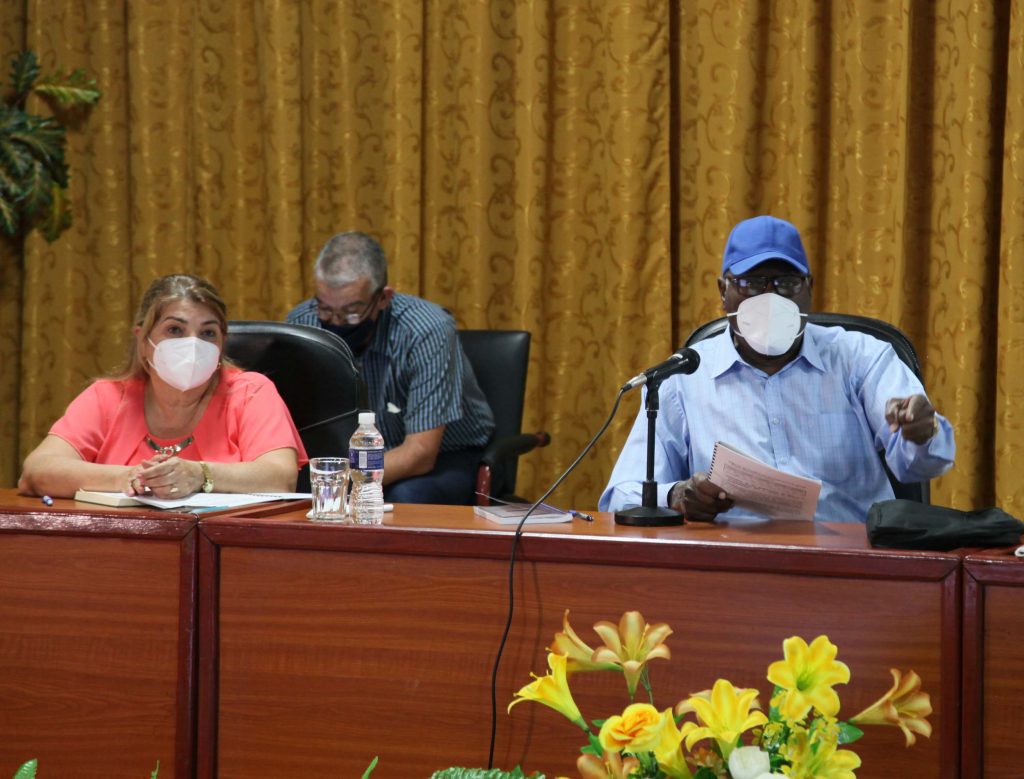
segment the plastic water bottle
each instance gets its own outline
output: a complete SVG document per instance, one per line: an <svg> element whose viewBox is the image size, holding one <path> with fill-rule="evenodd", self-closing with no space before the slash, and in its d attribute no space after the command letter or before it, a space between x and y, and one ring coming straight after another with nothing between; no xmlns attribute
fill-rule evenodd
<svg viewBox="0 0 1024 779"><path fill-rule="evenodd" d="M352 486L350 498L350 511L354 522L362 524L381 524L383 516L384 439L375 426L375 414L371 412L361 412L358 417L358 426L351 438L349 455Z"/></svg>

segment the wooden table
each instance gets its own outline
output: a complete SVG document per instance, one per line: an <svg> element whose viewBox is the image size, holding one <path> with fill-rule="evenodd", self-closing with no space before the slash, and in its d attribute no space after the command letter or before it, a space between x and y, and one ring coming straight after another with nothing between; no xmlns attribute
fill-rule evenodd
<svg viewBox="0 0 1024 779"><path fill-rule="evenodd" d="M194 515L158 513L149 510L109 508L60 499L48 508L37 498L19 497L11 490L0 490L0 776L11 776L24 761L38 757L40 777L148 777L159 759L161 777L188 777L194 772L194 614L196 573L195 543L197 519Z"/></svg>
<svg viewBox="0 0 1024 779"><path fill-rule="evenodd" d="M381 527L317 525L295 512L260 520L205 518L200 527L200 616L199 777L280 777L300 770L307 777L359 776L375 754L381 758L373 779L423 777L446 765L486 765L490 732L492 667L507 614L510 533L475 517L469 508L398 506ZM828 634L853 673L851 684L839 688L845 717L868 705L890 687L889 667L917 670L932 697L934 736L907 751L897 728L871 728L855 749L864 761L858 777L956 777L960 758L960 557L952 554L872 550L860 525L778 522L742 527L719 525L656 529L622 528L602 513L595 522L531 527L522 539L514 579L515 611L497 682L497 766L572 776L582 732L548 708L527 702L505 712L515 690L546 671L546 649L569 608L574 629L590 645L599 643L590 625L635 608L650 622L670 623L672 659L651 664L656 704L664 709L722 677L770 695L766 666L782 656L782 639ZM606 673L573 677L573 694L590 720L619 712L626 704L621 677Z"/></svg>
<svg viewBox="0 0 1024 779"><path fill-rule="evenodd" d="M1024 560L1014 557L1012 549L967 555L964 562L963 737L963 778L1024 776L1017 743L1024 728Z"/></svg>

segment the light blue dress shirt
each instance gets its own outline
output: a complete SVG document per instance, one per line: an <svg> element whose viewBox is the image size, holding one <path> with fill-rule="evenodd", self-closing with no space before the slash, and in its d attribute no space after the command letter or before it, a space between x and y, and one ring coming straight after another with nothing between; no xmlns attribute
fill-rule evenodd
<svg viewBox="0 0 1024 779"><path fill-rule="evenodd" d="M946 472L953 463L956 448L951 424L938 414L939 432L922 446L904 439L901 432L891 433L884 414L888 399L924 393L922 385L889 344L863 333L807 324L800 354L772 377L744 362L736 350L729 331L694 345L702 360L695 374L674 376L662 382L656 432L654 477L658 485L658 506L666 506L669 489L677 482L710 468L713 446L718 439L780 470L822 481L815 519L863 523L871 503L895 497L877 452L883 450L892 473L902 482L924 481ZM600 510L613 511L640 504L642 483L646 476L647 415L642 400L640 411L599 502ZM736 506L721 516L728 520L756 517Z"/></svg>

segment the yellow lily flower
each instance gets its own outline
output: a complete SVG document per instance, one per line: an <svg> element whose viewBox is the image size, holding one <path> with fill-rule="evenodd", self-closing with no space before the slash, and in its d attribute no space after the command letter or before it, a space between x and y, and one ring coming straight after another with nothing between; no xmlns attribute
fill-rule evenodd
<svg viewBox="0 0 1024 779"><path fill-rule="evenodd" d="M898 726L904 734L908 748L917 742L914 733L930 738L932 728L926 717L932 713L929 694L921 690L921 679L912 669L905 677L896 669L890 669L894 682L892 688L876 702L849 720L851 723L861 725L881 724Z"/></svg>
<svg viewBox="0 0 1024 779"><path fill-rule="evenodd" d="M515 699L508 705L508 712L516 704L525 700L531 700L549 706L586 731L587 726L568 688L566 667L567 657L549 652L548 661L550 673L542 678L531 673L535 681L523 687L515 694Z"/></svg>
<svg viewBox="0 0 1024 779"><path fill-rule="evenodd" d="M683 735L676 723L671 710L665 709L661 715L661 722L658 728L658 737L652 750L659 767L665 775L671 779L692 779L692 775L681 748Z"/></svg>
<svg viewBox="0 0 1024 779"><path fill-rule="evenodd" d="M836 717L840 707L839 698L831 685L848 682L850 678L849 668L843 663L835 660L838 650L823 634L814 639L810 646L800 637L790 637L783 642L784 660L772 663L768 668L767 679L784 690L772 699L772 704L778 706L781 714L790 722L802 720L812 707L827 717Z"/></svg>
<svg viewBox="0 0 1024 779"><path fill-rule="evenodd" d="M609 621L601 621L594 625L594 629L602 639L605 645L596 649L591 658L594 663L611 663L621 667L625 676L630 697L633 696L644 666L648 660L658 658L670 659L670 650L662 641L673 632L667 624L661 623L651 626L645 622L640 612L632 611L623 614L617 627Z"/></svg>
<svg viewBox="0 0 1024 779"><path fill-rule="evenodd" d="M782 753L791 763L787 773L788 779L857 779L853 770L861 766L861 760L852 750L839 750L834 732L828 738L821 738L822 733L817 731L811 733L801 729L793 732L787 745L782 748Z"/></svg>
<svg viewBox="0 0 1024 779"><path fill-rule="evenodd" d="M677 708L695 712L703 727L691 722L684 723L682 729L687 749L691 749L695 743L705 738L712 738L717 742L723 760L727 760L742 733L767 722L767 717L760 711L750 711L757 697L757 689L737 689L727 679L717 679L708 698L700 694L691 696Z"/></svg>
<svg viewBox="0 0 1024 779"><path fill-rule="evenodd" d="M589 754L580 756L577 760L577 768L582 779L629 779L632 772L640 768L640 763L635 757L629 757L623 758L619 752L605 751L602 758Z"/></svg>
<svg viewBox="0 0 1024 779"><path fill-rule="evenodd" d="M593 662L592 657L594 650L580 639L571 626L568 619L569 610L565 610L563 617L563 631L555 634L552 647L548 647L548 651L566 656L568 660L567 667L567 673L594 671L618 670L619 666L615 663L607 662Z"/></svg>

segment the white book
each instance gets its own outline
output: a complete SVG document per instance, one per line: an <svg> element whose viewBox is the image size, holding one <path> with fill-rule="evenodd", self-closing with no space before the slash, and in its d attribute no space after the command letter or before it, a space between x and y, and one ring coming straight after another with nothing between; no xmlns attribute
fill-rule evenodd
<svg viewBox="0 0 1024 779"><path fill-rule="evenodd" d="M497 524L515 526L519 524L529 509L531 504L521 503L503 505L474 506L475 514ZM550 524L570 522L572 518L571 513L558 511L544 506L540 506L527 518L525 524Z"/></svg>
<svg viewBox="0 0 1024 779"><path fill-rule="evenodd" d="M143 505L140 501L121 492L111 492L80 489L74 494L74 500L79 501L114 507L126 507Z"/></svg>
<svg viewBox="0 0 1024 779"><path fill-rule="evenodd" d="M726 492L736 505L755 513L774 518L813 520L821 487L821 481L784 472L760 461L719 440L714 447L711 466L708 475L709 480Z"/></svg>

